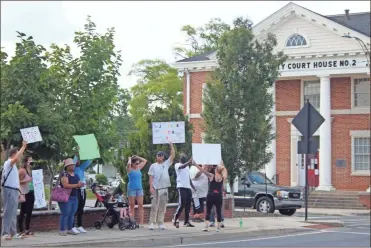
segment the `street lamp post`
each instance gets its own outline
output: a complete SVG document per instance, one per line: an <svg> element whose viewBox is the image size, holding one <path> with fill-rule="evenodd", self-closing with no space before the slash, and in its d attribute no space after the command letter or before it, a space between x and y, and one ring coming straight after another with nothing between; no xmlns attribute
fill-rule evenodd
<svg viewBox="0 0 371 248"><path fill-rule="evenodd" d="M345 38L354 39L358 41L362 49L365 53L366 58L367 62L367 65L370 69L370 54L369 50L367 46L364 42L364 41L357 37L353 36L352 36L349 34L345 34L341 37Z"/></svg>
<svg viewBox="0 0 371 248"><path fill-rule="evenodd" d="M353 36L352 36L348 33L349 34L345 34L341 37L346 38L353 39L357 40L365 54L367 62L367 66L369 69L371 74L370 56L370 53L368 47L360 38ZM371 184L370 186L367 190L367 192L370 192L371 190Z"/></svg>

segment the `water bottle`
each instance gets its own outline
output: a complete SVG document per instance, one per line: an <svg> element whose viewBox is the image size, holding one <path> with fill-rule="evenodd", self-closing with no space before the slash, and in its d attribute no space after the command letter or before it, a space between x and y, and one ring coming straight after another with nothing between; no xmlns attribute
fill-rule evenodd
<svg viewBox="0 0 371 248"><path fill-rule="evenodd" d="M243 223L243 221L241 217L239 223L241 229L242 229Z"/></svg>

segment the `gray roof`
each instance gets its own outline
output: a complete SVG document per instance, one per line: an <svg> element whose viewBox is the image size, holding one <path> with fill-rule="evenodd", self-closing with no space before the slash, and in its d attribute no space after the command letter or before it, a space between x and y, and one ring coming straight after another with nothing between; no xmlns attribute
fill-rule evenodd
<svg viewBox="0 0 371 248"><path fill-rule="evenodd" d="M371 13L369 12L366 12L362 13L356 13L352 14L351 12L348 19L345 15L345 14L338 15L324 16L324 17L344 26L348 28L370 37L370 33Z"/></svg>
<svg viewBox="0 0 371 248"><path fill-rule="evenodd" d="M370 37L370 34L371 12L355 13L350 13L348 19L344 14L324 16L312 11L308 9L306 9L312 12L337 23L355 31ZM188 62L205 61L210 60L208 56L215 52L216 51L211 51L203 54L192 57L177 61L175 62Z"/></svg>
<svg viewBox="0 0 371 248"><path fill-rule="evenodd" d="M186 58L175 62L188 62L205 61L210 60L208 56L215 52L216 51L210 51L199 55L188 58Z"/></svg>

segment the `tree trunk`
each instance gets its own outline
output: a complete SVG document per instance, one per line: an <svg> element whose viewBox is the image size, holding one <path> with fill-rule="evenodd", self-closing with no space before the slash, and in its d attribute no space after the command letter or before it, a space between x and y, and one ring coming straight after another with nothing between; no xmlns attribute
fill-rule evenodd
<svg viewBox="0 0 371 248"><path fill-rule="evenodd" d="M230 192L231 200L232 202L231 201L232 210L231 208L232 212L232 219L234 216L235 207L234 194L234 180L230 180L229 184L230 186Z"/></svg>

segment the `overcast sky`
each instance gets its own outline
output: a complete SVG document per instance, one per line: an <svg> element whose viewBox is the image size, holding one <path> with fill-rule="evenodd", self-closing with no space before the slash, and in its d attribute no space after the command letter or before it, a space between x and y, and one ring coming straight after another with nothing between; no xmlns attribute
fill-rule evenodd
<svg viewBox="0 0 371 248"><path fill-rule="evenodd" d="M93 21L97 24L98 31L103 32L110 27L115 27L116 31L115 43L118 49L122 51L123 64L121 70L120 86L127 88L133 86L136 79L127 75L133 63L143 59L163 59L170 63L174 62L172 47L177 44L185 42L185 37L180 31L181 27L188 24L198 26L205 24L212 18L219 17L224 21L230 23L238 16L247 16L256 24L286 5L288 1L164 1L139 2L117 1L86 1L82 2L76 1L45 1L35 2L29 1L25 2L19 1L1 1L1 46L11 57L14 53L16 39L16 31L20 31L33 36L36 42L47 47L52 43L72 45L73 36L75 31L82 30L86 20L87 15L91 15ZM370 12L370 1L297 1L295 3L320 14L324 15L343 14L345 9L350 9L350 12Z"/></svg>

